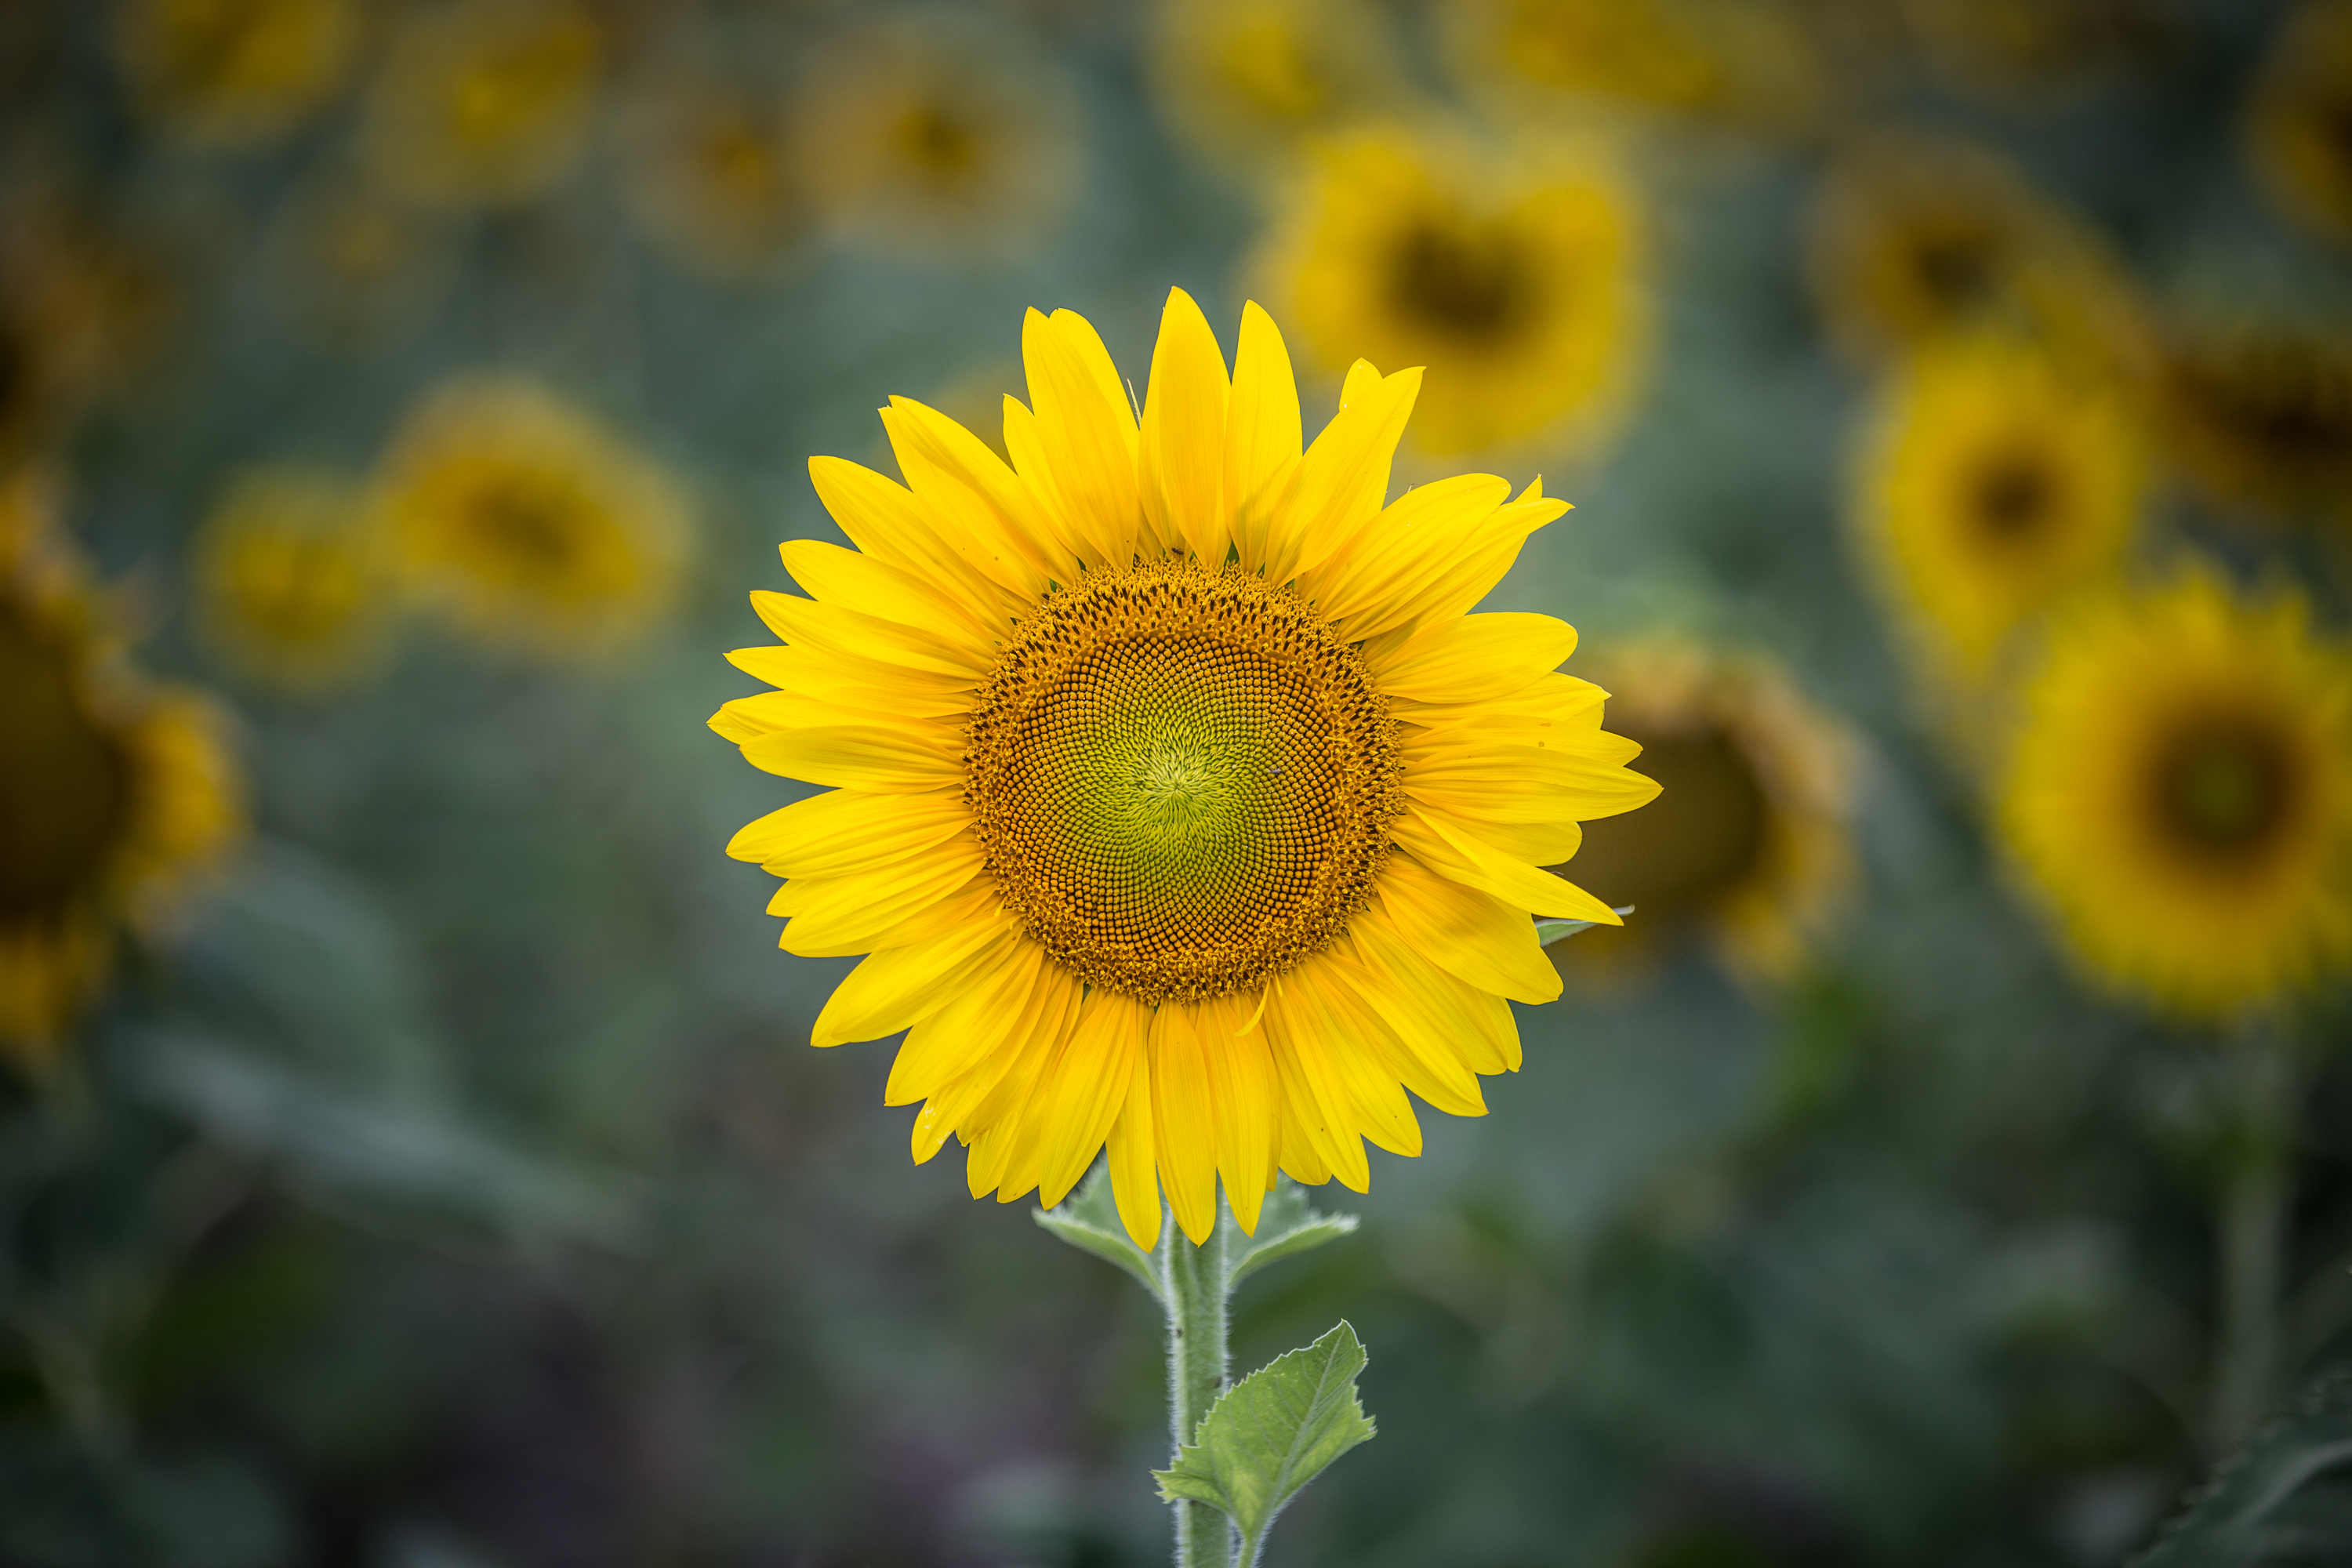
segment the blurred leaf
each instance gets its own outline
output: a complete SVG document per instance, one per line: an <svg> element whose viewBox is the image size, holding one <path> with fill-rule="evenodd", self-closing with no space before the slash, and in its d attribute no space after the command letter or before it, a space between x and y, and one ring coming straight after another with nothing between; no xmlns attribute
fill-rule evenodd
<svg viewBox="0 0 2352 1568"><path fill-rule="evenodd" d="M2154 1548L2135 1561L2134 1568L2316 1568L2343 1563L2352 1535L2352 1373L2338 1372L2322 1380L2221 1467L2211 1480L2164 1530Z"/></svg>
<svg viewBox="0 0 2352 1568"><path fill-rule="evenodd" d="M1108 1260L1129 1273L1158 1300L1164 1300L1154 1259L1132 1243L1118 1213L1108 1165L1100 1165L1055 1212L1040 1208L1032 1211L1037 1224L1066 1243Z"/></svg>
<svg viewBox="0 0 2352 1568"><path fill-rule="evenodd" d="M1362 1410L1354 1382L1369 1359L1350 1325L1344 1321L1312 1344L1280 1356L1223 1394L1200 1424L1196 1443L1181 1447L1171 1469L1154 1472L1163 1500L1189 1500L1214 1506L1233 1519L1244 1537L1238 1563L1246 1568L1257 1561L1267 1531L1284 1506L1335 1459L1376 1435L1374 1425Z"/></svg>
<svg viewBox="0 0 2352 1568"><path fill-rule="evenodd" d="M1304 1189L1286 1175L1278 1177L1276 1188L1265 1200L1255 1235L1228 1244L1227 1290L1229 1295L1246 1277L1271 1263L1302 1253L1355 1232L1360 1221L1353 1215L1323 1215L1312 1209Z"/></svg>
<svg viewBox="0 0 2352 1568"><path fill-rule="evenodd" d="M1559 920L1548 920L1536 921L1536 931L1539 945L1544 946L1587 931L1599 922L1589 921ZM1614 908L1614 912L1622 917L1633 913L1633 905Z"/></svg>

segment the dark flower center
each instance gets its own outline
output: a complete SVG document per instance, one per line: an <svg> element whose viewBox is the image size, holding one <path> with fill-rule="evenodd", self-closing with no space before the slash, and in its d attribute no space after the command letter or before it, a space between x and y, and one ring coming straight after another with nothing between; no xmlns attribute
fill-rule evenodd
<svg viewBox="0 0 2352 1568"><path fill-rule="evenodd" d="M1399 240L1392 261L1391 291L1396 307L1408 317L1443 331L1470 339L1497 339L1517 324L1529 298L1529 280L1524 258L1510 237L1494 227L1423 222L1407 229Z"/></svg>
<svg viewBox="0 0 2352 1568"><path fill-rule="evenodd" d="M1583 843L1566 873L1611 905L1634 904L1645 927L1663 927L1704 914L1755 876L1768 846L1769 802L1754 765L1735 737L1716 727L1647 732L1637 720L1614 723L1615 731L1643 744L1635 769L1658 782L1663 793L1636 811L1584 824Z"/></svg>
<svg viewBox="0 0 2352 1568"><path fill-rule="evenodd" d="M131 771L119 742L93 721L82 699L67 650L0 608L0 921L55 920L100 878L128 822Z"/></svg>
<svg viewBox="0 0 2352 1568"><path fill-rule="evenodd" d="M2270 728L2235 717L2200 721L2179 729L2159 747L2153 780L2157 821L2176 845L2201 858L2233 862L2258 854L2269 844L2293 811L2297 788L2294 759L2284 739Z"/></svg>

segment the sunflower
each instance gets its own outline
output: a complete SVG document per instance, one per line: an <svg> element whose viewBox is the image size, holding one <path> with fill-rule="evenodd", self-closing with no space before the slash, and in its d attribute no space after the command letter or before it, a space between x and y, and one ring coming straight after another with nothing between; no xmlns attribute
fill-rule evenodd
<svg viewBox="0 0 2352 1568"><path fill-rule="evenodd" d="M1851 838L1856 744L1845 727L1806 700L1780 668L1760 658L1723 653L1679 641L1622 647L1594 675L1610 693L1612 728L1643 748L1639 771L1663 786L1659 800L1640 810L1586 826L1575 863L1580 881L1603 900L1637 910L1634 924L1593 931L1553 950L1570 973L1602 977L1640 970L1676 940L1702 938L1733 973L1756 984L1790 978L1849 889L1854 873Z"/></svg>
<svg viewBox="0 0 2352 1568"><path fill-rule="evenodd" d="M1161 0L1156 14L1155 45L1149 57L1159 98L1181 132L1212 156L1246 174L1260 174L1286 161L1306 137L1393 107L1404 92L1382 17L1360 0Z"/></svg>
<svg viewBox="0 0 2352 1568"><path fill-rule="evenodd" d="M2120 398L2103 384L2071 374L2036 348L1997 338L1956 339L1920 353L1884 386L1863 442L1851 511L1857 545L1909 637L1910 650L1941 693L1964 699L1983 693L2019 628L2067 595L2117 571L2135 538L2146 481L2144 445Z"/></svg>
<svg viewBox="0 0 2352 1568"><path fill-rule="evenodd" d="M1864 142L1832 167L1817 195L1810 220L1810 266L1820 309L1840 347L1864 362L1877 361L1956 331L1994 330L2034 337L2054 352L2110 371L2130 363L2139 334L2135 306L2118 271L2084 227L1991 153L1964 142L1890 133Z"/></svg>
<svg viewBox="0 0 2352 1568"><path fill-rule="evenodd" d="M191 880L217 860L241 831L240 788L216 709L194 692L149 685L123 666L102 605L76 558L49 532L47 498L37 481L19 476L0 491L0 1051L28 1066L46 1060L107 974L119 932L152 926Z"/></svg>
<svg viewBox="0 0 2352 1568"><path fill-rule="evenodd" d="M2167 450L2215 504L2267 513L2352 519L2352 344L2343 334L2300 324L2272 322L2188 326L2169 335L2158 363L2157 413L2168 440Z"/></svg>
<svg viewBox="0 0 2352 1568"><path fill-rule="evenodd" d="M1937 79L1962 95L2000 103L2044 104L2065 97L2145 52L2157 39L2148 17L2136 13L2138 0L1904 0L1899 11Z"/></svg>
<svg viewBox="0 0 2352 1568"><path fill-rule="evenodd" d="M196 551L196 614L202 634L226 661L258 681L289 690L310 692L330 689L362 672L380 655L389 626L390 582L379 532L359 488L333 474L273 467L242 474L219 499L203 526Z"/></svg>
<svg viewBox="0 0 2352 1568"><path fill-rule="evenodd" d="M1458 1115L1484 1110L1475 1076L1516 1068L1519 1046L1507 998L1539 1003L1559 993L1529 913L1616 922L1607 905L1536 866L1572 852L1580 821L1638 806L1655 788L1623 767L1636 748L1599 729L1602 692L1554 668L1574 647L1573 629L1545 615L1466 615L1562 503L1481 475L1422 485L1383 509L1391 459L1422 377L1353 367L1337 416L1306 451L1286 347L1263 310L1245 310L1233 377L1199 309L1181 292L1170 296L1139 424L1100 338L1074 312L1029 313L1023 340L1031 404L1003 400L1011 466L923 405L896 398L882 416L909 489L837 458L812 461L816 490L857 549L800 541L782 546L786 566L814 596L753 595L782 645L737 652L737 666L779 689L727 703L711 722L760 768L829 787L746 826L730 851L789 879L772 901L791 952L868 955L832 995L814 1027L819 1047L907 1032L886 1098L922 1105L912 1135L919 1162L961 1138L972 1192L1059 1203L1105 1145L1126 1225L1148 1247L1160 1229L1157 1179L1186 1235L1206 1237L1221 1178L1234 1216L1252 1231L1274 1174L1367 1186L1365 1141L1410 1155L1421 1141L1404 1090Z"/></svg>
<svg viewBox="0 0 2352 1568"><path fill-rule="evenodd" d="M800 231L804 212L782 105L757 89L704 71L673 70L651 77L634 86L617 119L630 210L648 235L694 268L723 278L757 272L773 262Z"/></svg>
<svg viewBox="0 0 2352 1568"><path fill-rule="evenodd" d="M1643 372L1652 336L1644 216L1633 188L1610 160L1589 146L1526 147L1508 156L1484 158L1453 139L1391 127L1369 129L1322 145L1297 195L1265 240L1255 268L1265 289L1297 319L1306 352L1316 368L1337 374L1358 348L1388 361L1425 364L1429 379L1415 434L1418 447L1434 456L1490 449L1542 438L1557 447L1590 455L1613 434Z"/></svg>
<svg viewBox="0 0 2352 1568"><path fill-rule="evenodd" d="M321 107L341 83L360 37L360 16L354 0L135 0L121 12L118 47L138 95L153 116L188 142L221 147L250 147L287 133Z"/></svg>
<svg viewBox="0 0 2352 1568"><path fill-rule="evenodd" d="M2345 0L2315 0L2302 6L2284 25L2248 109L2246 137L2252 165L2279 206L2294 220L2338 244L2352 245L2352 4Z"/></svg>
<svg viewBox="0 0 2352 1568"><path fill-rule="evenodd" d="M553 658L615 652L646 630L670 605L691 546L691 519L667 474L603 423L528 380L488 376L458 380L436 392L413 414L385 460L381 503L398 563L417 595L441 609L483 641Z"/></svg>
<svg viewBox="0 0 2352 1568"><path fill-rule="evenodd" d="M2284 596L2262 605L2238 598L2209 570L2190 570L2161 591L2105 595L2060 619L2029 682L1997 809L2000 832L2018 880L2083 968L2106 984L2181 1016L2218 1021L2274 1002L2352 963L2352 654L2314 637L2302 602Z"/></svg>
<svg viewBox="0 0 2352 1568"><path fill-rule="evenodd" d="M1075 188L1080 159L1075 112L1066 86L1043 66L1010 53L999 36L937 26L922 29L885 24L835 39L811 62L795 107L792 139L800 152L802 182L818 211L840 230L872 245L919 254L959 255L974 247L1017 252L1058 221Z"/></svg>
<svg viewBox="0 0 2352 1568"><path fill-rule="evenodd" d="M422 205L457 209L512 205L541 196L570 173L583 145L602 54L599 34L587 16L562 0L436 0L405 17L390 43L367 105L363 142L375 174L388 189Z"/></svg>

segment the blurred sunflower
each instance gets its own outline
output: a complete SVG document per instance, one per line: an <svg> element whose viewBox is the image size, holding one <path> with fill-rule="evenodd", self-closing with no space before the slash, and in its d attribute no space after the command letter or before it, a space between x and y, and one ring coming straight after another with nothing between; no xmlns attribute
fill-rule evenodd
<svg viewBox="0 0 2352 1568"><path fill-rule="evenodd" d="M1859 360L1874 361L1960 331L1998 330L2037 339L2052 351L2110 371L2128 364L2138 345L2136 306L2119 273L2084 228L1989 152L1959 142L1886 133L1866 142L1832 168L1817 196L1810 220L1810 265L1819 307L1839 345Z"/></svg>
<svg viewBox="0 0 2352 1568"><path fill-rule="evenodd" d="M1299 191L1266 237L1255 265L1265 290L1297 318L1307 354L1315 367L1337 374L1355 351L1428 368L1415 444L1430 455L1461 454L1535 440L1589 455L1612 437L1645 369L1651 339L1645 214L1634 189L1610 160L1588 146L1527 146L1506 157L1482 157L1453 140L1390 127L1365 130L1318 147Z"/></svg>
<svg viewBox="0 0 2352 1568"><path fill-rule="evenodd" d="M910 489L838 458L811 462L817 492L858 549L792 542L782 557L813 598L756 593L754 605L786 646L740 650L736 665L779 689L727 703L711 722L758 767L829 788L746 826L730 852L789 879L771 905L794 953L870 953L829 999L814 1029L819 1047L908 1031L887 1085L891 1104L925 1102L912 1133L918 1161L963 1139L972 1193L1059 1203L1106 1144L1120 1212L1139 1246L1160 1234L1159 1186L1195 1241L1214 1221L1218 1180L1246 1230L1276 1173L1367 1186L1364 1139L1407 1155L1421 1146L1406 1089L1451 1113L1483 1110L1476 1077L1518 1064L1509 998L1538 1003L1559 993L1529 912L1616 921L1591 896L1534 866L1572 851L1579 820L1633 808L1655 788L1622 766L1636 748L1600 730L1601 690L1554 670L1574 646L1573 629L1543 615L1465 615L1563 504L1482 475L1425 484L1382 509L1391 458L1421 377L1354 366L1337 416L1306 451L1286 351L1264 311L1245 310L1233 377L1200 310L1180 291L1165 310L1139 425L1100 338L1075 313L1029 314L1023 337L1032 405L1003 400L1010 468L964 429L900 398L882 415Z"/></svg>
<svg viewBox="0 0 2352 1568"><path fill-rule="evenodd" d="M105 979L120 933L153 925L189 882L217 860L242 831L241 788L216 709L194 692L147 684L125 667L104 605L76 557L50 532L50 503L38 482L20 475L0 489L0 1053L34 1066L53 1056L71 1021Z"/></svg>
<svg viewBox="0 0 2352 1568"><path fill-rule="evenodd" d="M306 469L273 468L248 471L232 483L209 513L196 542L195 613L201 635L233 667L262 683L295 692L321 692L341 685L366 670L382 652L390 624L392 582L381 536L362 490L338 476Z"/></svg>
<svg viewBox="0 0 2352 1568"><path fill-rule="evenodd" d="M148 245L102 226L71 202L37 188L14 193L0 229L0 476L56 443L93 400L124 384L165 333L177 304L171 279Z"/></svg>
<svg viewBox="0 0 2352 1568"><path fill-rule="evenodd" d="M543 195L569 174L584 144L603 49L597 29L584 13L562 0L434 0L403 18L370 92L363 142L374 174L388 190L422 205L468 208L518 204Z"/></svg>
<svg viewBox="0 0 2352 1568"><path fill-rule="evenodd" d="M1404 92L1384 19L1363 0L1160 0L1149 61L1160 100L1179 130L1207 154L1255 177L1279 168L1307 137L1393 108Z"/></svg>
<svg viewBox="0 0 2352 1568"><path fill-rule="evenodd" d="M809 62L794 110L793 137L801 157L800 177L814 204L835 226L866 242L919 254L961 255L974 247L1015 251L1034 241L1061 216L1075 191L1079 167L1077 124L1067 85L1043 65L1012 54L1000 36L938 23L926 28L885 24L837 38Z"/></svg>
<svg viewBox="0 0 2352 1568"><path fill-rule="evenodd" d="M692 544L688 510L669 477L615 431L532 382L487 376L459 380L438 390L411 416L384 462L381 505L397 562L416 595L443 611L480 641L557 659L615 652L637 637L671 605Z"/></svg>
<svg viewBox="0 0 2352 1568"><path fill-rule="evenodd" d="M1642 748L1639 771L1661 785L1660 797L1643 809L1586 825L1574 859L1580 881L1604 901L1636 910L1631 924L1590 931L1552 950L1568 973L1599 979L1641 972L1679 939L1703 938L1730 972L1751 983L1784 982L1795 973L1853 882L1852 821L1857 743L1841 723L1806 700L1781 670L1764 659L1666 642L1622 647L1594 675L1610 694L1612 727Z"/></svg>
<svg viewBox="0 0 2352 1568"><path fill-rule="evenodd" d="M2315 0L2300 7L2284 24L2248 108L2246 136L2253 167L2283 211L2315 232L2341 244L2352 246L2352 0Z"/></svg>
<svg viewBox="0 0 2352 1568"><path fill-rule="evenodd" d="M2035 347L1996 338L1963 338L1921 352L1885 384L1864 435L1851 510L1857 544L1927 674L1945 698L1980 694L2016 630L2059 600L2118 571L2134 540L2146 483L2145 445L2121 400L2103 384L2074 375Z"/></svg>
<svg viewBox="0 0 2352 1568"><path fill-rule="evenodd" d="M646 232L675 255L706 273L730 278L756 272L773 262L798 234L804 215L782 105L753 88L706 72L674 69L653 75L633 85L618 115L616 131L630 210Z"/></svg>
<svg viewBox="0 0 2352 1568"><path fill-rule="evenodd" d="M2156 39L2156 22L2137 0L1903 0L1899 12L1937 79L1969 98L2032 105L2065 96L2145 51Z"/></svg>
<svg viewBox="0 0 2352 1568"><path fill-rule="evenodd" d="M361 17L355 0L135 0L121 13L117 47L136 92L152 116L191 142L227 148L256 145L285 134L323 106L341 84L361 35Z"/></svg>
<svg viewBox="0 0 2352 1568"><path fill-rule="evenodd" d="M2352 520L2352 343L2341 334L2286 322L2188 327L2169 335L2159 362L2157 405L2168 454L2220 507Z"/></svg>
<svg viewBox="0 0 2352 1568"><path fill-rule="evenodd" d="M2352 656L2315 637L2300 599L2243 603L2209 571L2196 569L2159 592L2105 595L2074 610L2054 626L2044 658L2025 686L2023 713L1998 802L1999 828L2019 882L2056 928L2071 955L2097 980L2176 1014L2217 1021L2269 1004L2352 963Z"/></svg>

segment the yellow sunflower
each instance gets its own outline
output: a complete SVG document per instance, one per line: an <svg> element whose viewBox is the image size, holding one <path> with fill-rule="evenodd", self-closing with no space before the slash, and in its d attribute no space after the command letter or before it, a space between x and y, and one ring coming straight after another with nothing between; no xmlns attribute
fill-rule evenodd
<svg viewBox="0 0 2352 1568"><path fill-rule="evenodd" d="M2072 374L2036 348L1999 338L1964 338L1921 352L1885 384L1864 437L1851 511L1857 545L1927 676L1945 693L1964 699L1982 692L2018 629L2064 597L2116 572L2132 547L2146 485L2145 444L2120 398L2103 383Z"/></svg>
<svg viewBox="0 0 2352 1568"><path fill-rule="evenodd" d="M1393 108L1404 93L1384 21L1364 0L1160 0L1149 61L1159 99L1181 132L1209 155L1249 175L1263 175L1284 164L1305 138Z"/></svg>
<svg viewBox="0 0 2352 1568"><path fill-rule="evenodd" d="M2254 168L2280 208L2309 229L2341 245L2352 245L2352 4L2345 0L2314 0L2299 8L2284 26L2249 107L2245 137Z"/></svg>
<svg viewBox="0 0 2352 1568"><path fill-rule="evenodd" d="M126 668L102 604L75 557L49 531L47 499L37 481L20 476L0 489L0 1052L27 1066L47 1060L106 975L119 934L153 926L194 878L215 862L241 831L240 780L226 746L218 710L193 691L149 685Z"/></svg>
<svg viewBox="0 0 2352 1568"><path fill-rule="evenodd" d="M2101 595L2055 624L2043 658L2025 686L2023 712L1999 800L1999 828L2018 879L2083 968L2106 985L2185 1016L2218 1021L2273 1003L2352 964L2352 654L2314 637L2302 602L2284 596L2262 605L2237 598L2210 571L2192 570L2159 592Z"/></svg>
<svg viewBox="0 0 2352 1568"><path fill-rule="evenodd" d="M2168 454L2220 507L2268 513L2352 519L2352 338L2308 325L2273 322L2186 326L2168 336L2158 362L2157 407Z"/></svg>
<svg viewBox="0 0 2352 1568"><path fill-rule="evenodd" d="M1838 345L1858 359L1874 362L1957 331L1998 331L2033 337L2053 351L2106 370L2127 365L2138 346L2137 310L2119 270L2082 225L2033 189L2011 167L1982 148L1950 140L1890 132L1864 142L1832 168L1814 202L1809 231L1810 265L1819 306Z"/></svg>
<svg viewBox="0 0 2352 1568"><path fill-rule="evenodd" d="M1043 65L1012 54L1000 37L940 25L923 28L885 24L835 39L809 63L793 118L802 182L816 209L840 230L866 243L919 254L959 255L974 247L1013 252L1033 242L1060 218L1076 187L1080 163L1076 113L1066 85Z"/></svg>
<svg viewBox="0 0 2352 1568"><path fill-rule="evenodd" d="M431 0L404 17L388 47L367 104L363 140L373 171L387 189L421 205L452 209L524 203L545 193L570 173L583 145L601 63L601 39L590 18L564 0Z"/></svg>
<svg viewBox="0 0 2352 1568"><path fill-rule="evenodd" d="M390 624L392 582L380 532L361 488L335 475L300 468L271 468L247 471L232 483L213 508L199 534L195 569L195 613L201 635L227 662L257 680L294 692L332 689L365 671L381 653Z"/></svg>
<svg viewBox="0 0 2352 1568"><path fill-rule="evenodd" d="M684 500L668 475L609 426L532 382L486 376L459 380L438 390L413 414L384 462L381 501L393 548L413 591L485 642L555 658L608 654L630 644L670 607L691 548L691 521Z"/></svg>
<svg viewBox="0 0 2352 1568"><path fill-rule="evenodd" d="M321 107L340 84L359 40L362 21L354 0L135 0L121 14L117 43L127 71L150 113L189 142L227 148L259 144L288 132Z"/></svg>
<svg viewBox="0 0 2352 1568"><path fill-rule="evenodd" d="M828 788L746 826L730 850L788 879L772 902L791 952L868 955L829 998L813 1034L819 1047L908 1032L887 1086L891 1104L923 1103L912 1133L918 1161L961 1138L972 1192L1059 1203L1106 1144L1120 1212L1139 1246L1160 1234L1159 1188L1195 1241L1213 1222L1218 1181L1245 1229L1276 1173L1366 1187L1365 1141L1409 1155L1421 1137L1404 1090L1458 1115L1484 1110L1475 1076L1517 1066L1510 999L1539 1003L1559 993L1529 913L1615 921L1607 906L1537 866L1572 852L1580 821L1638 806L1655 788L1623 767L1636 748L1600 730L1601 691L1554 669L1575 645L1573 629L1545 615L1467 615L1561 503L1481 475L1422 485L1383 509L1392 456L1422 377L1353 367L1336 417L1307 449L1286 347L1265 312L1245 310L1233 376L1198 307L1171 294L1139 420L1099 337L1075 313L1029 314L1023 337L1031 404L1003 400L1010 467L932 409L898 398L882 414L908 488L837 458L811 462L817 492L857 549L788 542L783 561L813 598L757 593L754 606L784 643L732 656L776 690L728 703L711 722L758 767Z"/></svg>
<svg viewBox="0 0 2352 1568"><path fill-rule="evenodd" d="M1797 972L1853 881L1852 822L1857 747L1846 727L1803 698L1784 672L1762 658L1717 652L1685 642L1622 646L1593 674L1610 694L1612 729L1643 748L1638 771L1663 786L1659 798L1642 809L1586 826L1574 864L1580 883L1606 902L1636 909L1632 924L1589 932L1553 950L1568 973L1601 978L1641 971L1677 940L1703 939L1732 973L1754 984L1784 982Z"/></svg>
<svg viewBox="0 0 2352 1568"><path fill-rule="evenodd" d="M1357 352L1428 368L1414 437L1421 450L1442 457L1543 440L1551 448L1589 456L1612 437L1644 373L1652 336L1645 215L1634 189L1612 162L1590 145L1526 146L1507 156L1482 157L1457 140L1391 127L1368 129L1321 145L1298 191L1265 240L1255 268L1264 288L1296 321L1310 364L1337 374Z"/></svg>
<svg viewBox="0 0 2352 1568"><path fill-rule="evenodd" d="M634 86L617 120L626 193L632 213L647 233L665 247L700 270L726 278L756 272L774 262L801 229L804 215L782 105L754 88L708 72L677 70L654 76Z"/></svg>

